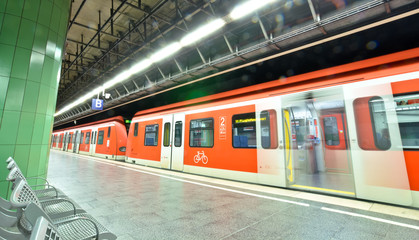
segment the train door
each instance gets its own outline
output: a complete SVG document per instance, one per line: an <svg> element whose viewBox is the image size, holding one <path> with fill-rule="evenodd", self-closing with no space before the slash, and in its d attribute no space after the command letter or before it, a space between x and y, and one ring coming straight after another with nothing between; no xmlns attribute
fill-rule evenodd
<svg viewBox="0 0 419 240"><path fill-rule="evenodd" d="M403 150L395 107L397 106L394 101L390 84L386 82L386 78L373 80L347 85L344 88L345 100L347 108L346 110L353 163L353 169L355 180L357 197L402 205L411 205L411 196Z"/></svg>
<svg viewBox="0 0 419 240"><path fill-rule="evenodd" d="M345 104L342 87L336 87L289 95L283 97L283 123L285 147L284 153L287 185L291 188L296 188L355 197L354 177L351 170L352 166L347 137L346 120L344 116L345 110Z"/></svg>
<svg viewBox="0 0 419 240"><path fill-rule="evenodd" d="M80 140L80 133L77 129L77 132L76 130L73 138L73 153L77 153L79 152Z"/></svg>
<svg viewBox="0 0 419 240"><path fill-rule="evenodd" d="M173 121L173 115L165 115L167 116L163 116L162 123L163 121L163 129L162 133L163 135L162 139L162 143L161 158L160 159L162 168L170 168L170 165L172 156L172 146L171 137Z"/></svg>
<svg viewBox="0 0 419 240"><path fill-rule="evenodd" d="M65 133L64 136L63 140L63 144L62 151L66 151L67 149L68 140L67 142L68 139L68 133Z"/></svg>
<svg viewBox="0 0 419 240"><path fill-rule="evenodd" d="M69 152L72 151L73 146L72 141L73 136L73 132L70 132L69 134L67 146L67 150L65 151Z"/></svg>
<svg viewBox="0 0 419 240"><path fill-rule="evenodd" d="M173 133L172 148L171 169L179 171L183 171L184 148L184 129L185 115L183 114L174 114L173 119L174 128Z"/></svg>
<svg viewBox="0 0 419 240"><path fill-rule="evenodd" d="M90 146L89 150L90 148L90 155L94 155L96 151L95 152L96 148L97 132L97 128L92 128L91 137Z"/></svg>
<svg viewBox="0 0 419 240"><path fill-rule="evenodd" d="M256 130L257 152L258 178L261 184L271 184L286 187L286 174L283 154L281 154L284 147L284 140L282 134L281 114L281 97L275 97L268 100L260 100L255 105L256 114L255 116L258 121L256 121Z"/></svg>

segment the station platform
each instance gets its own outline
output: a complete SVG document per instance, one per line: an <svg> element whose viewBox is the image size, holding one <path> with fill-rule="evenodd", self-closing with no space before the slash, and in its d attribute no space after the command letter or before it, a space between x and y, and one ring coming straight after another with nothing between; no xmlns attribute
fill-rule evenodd
<svg viewBox="0 0 419 240"><path fill-rule="evenodd" d="M212 178L147 167L121 162L51 150L49 164L48 178L51 184L60 188L120 239L419 239L419 210L364 201L336 197Z"/></svg>

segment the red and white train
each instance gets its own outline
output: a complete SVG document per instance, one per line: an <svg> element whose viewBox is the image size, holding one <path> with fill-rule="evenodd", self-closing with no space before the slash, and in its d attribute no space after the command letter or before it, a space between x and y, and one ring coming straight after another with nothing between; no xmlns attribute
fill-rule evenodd
<svg viewBox="0 0 419 240"><path fill-rule="evenodd" d="M274 186L320 192L409 206L419 207L419 48L309 73L196 99L138 112L132 120L127 139L125 161L138 164L209 176ZM84 126L97 128L97 122ZM62 132L54 132L54 136L62 136Z"/></svg>
<svg viewBox="0 0 419 240"><path fill-rule="evenodd" d="M126 129L123 118L121 116L81 125L56 131L54 131L52 135L51 148L69 152L100 157L117 160L124 160L126 147L127 135Z"/></svg>

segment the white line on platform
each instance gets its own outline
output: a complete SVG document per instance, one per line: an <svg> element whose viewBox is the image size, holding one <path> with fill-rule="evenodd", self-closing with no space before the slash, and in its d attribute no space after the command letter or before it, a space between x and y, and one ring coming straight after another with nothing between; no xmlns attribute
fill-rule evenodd
<svg viewBox="0 0 419 240"><path fill-rule="evenodd" d="M85 156L81 156L89 159L99 163L115 166L125 169L143 173L147 174L161 177L174 180L193 184L206 187L237 193L245 195L267 199L276 201L289 203L306 207L310 207L310 204L293 201L279 198L266 196L258 194L255 194L237 190L221 187L211 185L192 181L182 179L145 171L110 163L104 162L93 157ZM329 208L325 207L321 207L321 210L357 217L368 219L374 221L390 224L403 227L419 230L419 226L412 225L398 222L376 217L350 212Z"/></svg>
<svg viewBox="0 0 419 240"><path fill-rule="evenodd" d="M221 190L237 193L250 196L262 198L276 201L289 203L306 207L309 207L310 205L306 203L303 203L284 199L256 194L246 192L222 187L215 186L187 180L177 178L158 174L131 168L122 166L117 166L124 169L125 169L139 172L152 175L174 180L193 184L197 185L211 188Z"/></svg>
<svg viewBox="0 0 419 240"><path fill-rule="evenodd" d="M380 218L356 213L350 212L334 209L329 208L325 207L322 207L321 209L326 211L338 213L353 216L363 218L375 221L399 226L413 229L418 230L419 230L419 226L412 225L398 222Z"/></svg>

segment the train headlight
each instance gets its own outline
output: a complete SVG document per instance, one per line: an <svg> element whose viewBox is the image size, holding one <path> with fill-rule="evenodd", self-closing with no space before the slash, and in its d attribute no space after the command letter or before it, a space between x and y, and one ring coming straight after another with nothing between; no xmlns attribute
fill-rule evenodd
<svg viewBox="0 0 419 240"><path fill-rule="evenodd" d="M125 147L121 147L120 146L119 151L124 152L126 151L126 147L124 146Z"/></svg>

